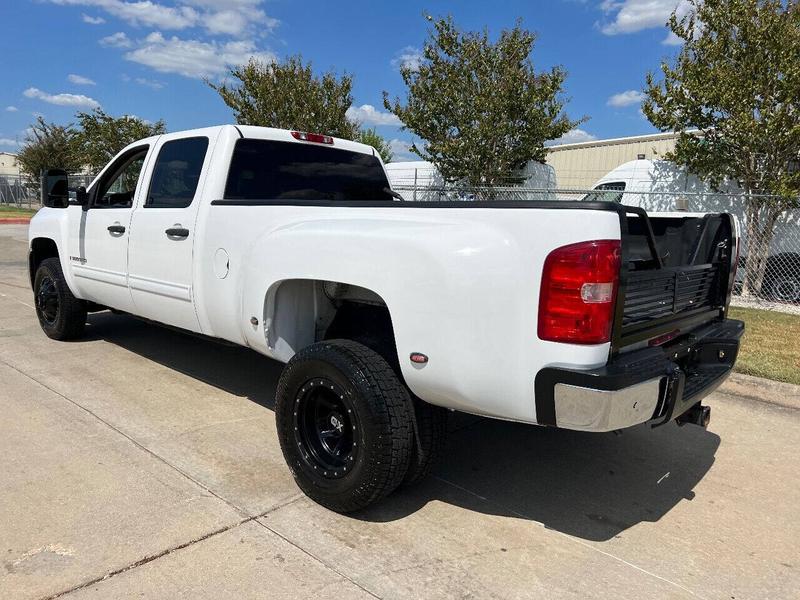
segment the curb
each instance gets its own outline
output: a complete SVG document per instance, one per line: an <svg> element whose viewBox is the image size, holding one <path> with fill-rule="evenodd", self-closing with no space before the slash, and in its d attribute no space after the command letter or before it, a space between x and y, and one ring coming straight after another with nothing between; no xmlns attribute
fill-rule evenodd
<svg viewBox="0 0 800 600"><path fill-rule="evenodd" d="M733 372L717 391L742 398L793 409L800 409L800 386L761 378Z"/></svg>
<svg viewBox="0 0 800 600"><path fill-rule="evenodd" d="M25 218L0 218L0 225L5 224L28 224L31 220L30 216Z"/></svg>

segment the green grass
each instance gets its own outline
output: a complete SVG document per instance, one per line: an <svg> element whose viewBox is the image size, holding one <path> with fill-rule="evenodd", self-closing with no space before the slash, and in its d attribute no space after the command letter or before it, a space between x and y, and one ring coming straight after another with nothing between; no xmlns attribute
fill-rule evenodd
<svg viewBox="0 0 800 600"><path fill-rule="evenodd" d="M745 321L746 330L736 364L735 371L754 376L800 385L800 316L766 310L731 307L729 317Z"/></svg>
<svg viewBox="0 0 800 600"><path fill-rule="evenodd" d="M33 216L37 211L37 209L30 209L17 207L12 205L0 204L0 218L21 218Z"/></svg>

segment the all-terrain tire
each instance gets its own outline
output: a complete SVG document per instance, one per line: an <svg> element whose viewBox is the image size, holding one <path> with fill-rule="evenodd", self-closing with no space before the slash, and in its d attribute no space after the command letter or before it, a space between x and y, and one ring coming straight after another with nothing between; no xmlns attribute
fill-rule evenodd
<svg viewBox="0 0 800 600"><path fill-rule="evenodd" d="M36 272L34 280L34 296L36 313L43 331L48 337L58 340L65 340L74 339L81 336L85 328L87 313L86 303L73 295L67 284L58 258L47 258L41 262Z"/></svg>
<svg viewBox="0 0 800 600"><path fill-rule="evenodd" d="M397 488L403 480L409 467L413 440L412 405L406 389L384 358L364 345L348 340L329 340L311 345L297 353L286 366L280 378L276 395L275 411L278 434L284 457L299 487L314 501L336 512L345 513L362 509L385 497Z"/></svg>
<svg viewBox="0 0 800 600"><path fill-rule="evenodd" d="M447 439L447 426L448 410L441 407L432 405L412 395L415 416L414 431L414 446L409 467L402 484L404 486L414 485L429 475L441 458Z"/></svg>

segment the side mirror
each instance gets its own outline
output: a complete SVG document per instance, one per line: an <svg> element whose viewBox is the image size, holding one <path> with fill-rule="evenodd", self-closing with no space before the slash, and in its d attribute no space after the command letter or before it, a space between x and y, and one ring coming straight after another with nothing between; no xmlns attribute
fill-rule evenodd
<svg viewBox="0 0 800 600"><path fill-rule="evenodd" d="M79 186L75 191L75 203L80 206L86 207L88 204L88 194L85 186Z"/></svg>
<svg viewBox="0 0 800 600"><path fill-rule="evenodd" d="M68 180L67 174L64 170L58 169L50 169L43 172L42 177L41 202L43 206L54 208L67 208L69 199Z"/></svg>

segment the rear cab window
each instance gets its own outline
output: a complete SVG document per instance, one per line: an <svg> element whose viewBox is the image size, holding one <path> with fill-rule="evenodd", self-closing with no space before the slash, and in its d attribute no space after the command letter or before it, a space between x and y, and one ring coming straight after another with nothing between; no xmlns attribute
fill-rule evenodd
<svg viewBox="0 0 800 600"><path fill-rule="evenodd" d="M193 137L169 141L163 144L158 154L153 170L150 186L145 204L145 208L185 208L191 205L197 189L209 142L208 137Z"/></svg>
<svg viewBox="0 0 800 600"><path fill-rule="evenodd" d="M394 199L387 191L389 184L379 159L372 155L320 145L255 139L238 139L234 150L225 189L225 199L243 201L272 200L310 201L319 200L342 201L369 201Z"/></svg>

